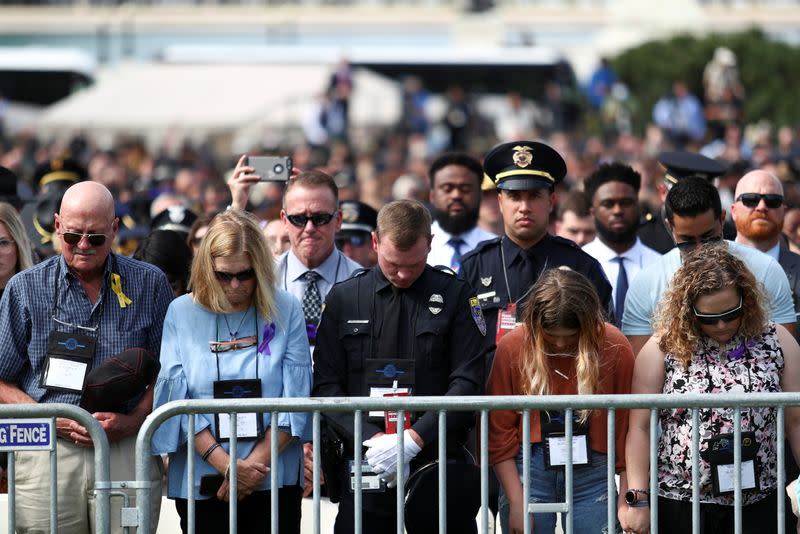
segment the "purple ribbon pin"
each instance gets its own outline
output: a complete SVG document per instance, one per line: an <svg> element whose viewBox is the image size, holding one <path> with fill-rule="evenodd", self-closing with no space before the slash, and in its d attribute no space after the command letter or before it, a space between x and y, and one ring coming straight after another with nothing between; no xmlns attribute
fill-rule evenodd
<svg viewBox="0 0 800 534"><path fill-rule="evenodd" d="M276 328L274 323L270 323L269 325L264 325L263 335L263 339L261 343L258 347L258 352L267 355L271 355L269 344L274 337L275 336Z"/></svg>

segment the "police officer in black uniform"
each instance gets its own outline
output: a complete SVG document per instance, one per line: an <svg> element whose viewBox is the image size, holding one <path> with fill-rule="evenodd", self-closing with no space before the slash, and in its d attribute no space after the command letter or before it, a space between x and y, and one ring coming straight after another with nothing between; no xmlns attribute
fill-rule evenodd
<svg viewBox="0 0 800 534"><path fill-rule="evenodd" d="M547 223L555 201L554 188L566 175L566 165L563 159L554 149L542 143L529 141L518 141L499 145L489 152L484 161L484 173L496 183L499 204L503 218L505 235L482 243L462 258L461 274L476 290L487 324L485 346L492 345L516 325L530 288L544 270L561 266L567 266L587 276L597 290L602 304L610 319L613 315L611 300L612 289L599 263L571 241L547 234Z"/></svg>
<svg viewBox="0 0 800 534"><path fill-rule="evenodd" d="M673 234L666 228L665 221L666 217L663 210L663 204L670 189L679 180L691 176L696 176L711 181L725 173L727 168L724 164L696 153L681 151L670 151L659 154L658 161L665 169L663 182L657 186L661 199L662 207L654 213L647 213L643 218L638 232L638 236L644 244L662 254L670 251L674 246ZM723 231L725 239L732 239L735 235L735 227L731 229L729 224L727 229Z"/></svg>
<svg viewBox="0 0 800 534"><path fill-rule="evenodd" d="M378 265L334 286L328 294L319 327L314 357L314 397L380 396L389 391L419 395L474 395L482 393L484 381L482 345L486 327L478 300L467 283L453 274L428 266L426 262L431 240L431 217L427 209L417 201L402 200L390 203L381 209L372 239L378 254ZM364 462L361 467L364 487L362 512L363 532L394 532L396 524L396 464L396 437L391 428L385 428L383 414L376 418L363 414ZM352 533L354 521L351 482L353 470L353 415L342 413L324 413L325 423L344 441L345 461L340 469L340 502L334 533ZM406 465L400 467L406 474L437 458L438 416L436 412L415 413L404 435ZM448 471L448 531L461 533L476 532L475 516L478 506L468 507L466 502L479 503L479 483L466 488L453 484ZM469 463L463 447L467 432L474 422L474 413L453 411L446 416L448 460ZM431 513L424 525L408 532L437 532L437 512L435 504L431 503ZM405 424L401 421L395 424L402 431Z"/></svg>

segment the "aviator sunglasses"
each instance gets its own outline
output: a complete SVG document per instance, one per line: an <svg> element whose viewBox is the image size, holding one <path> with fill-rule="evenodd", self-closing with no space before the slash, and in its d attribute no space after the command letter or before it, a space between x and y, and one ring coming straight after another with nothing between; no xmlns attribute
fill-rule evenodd
<svg viewBox="0 0 800 534"><path fill-rule="evenodd" d="M61 235L66 243L73 246L78 244L84 236L92 247L97 247L102 245L106 242L107 236L104 234L86 234L74 232L61 232Z"/></svg>
<svg viewBox="0 0 800 534"><path fill-rule="evenodd" d="M252 268L246 270L235 273L226 272L224 271L214 271L214 274L218 281L228 283L232 281L235 277L239 282L244 282L252 279L255 275L255 270Z"/></svg>
<svg viewBox="0 0 800 534"><path fill-rule="evenodd" d="M779 194L743 193L736 198L736 200L742 203L745 207L752 208L757 207L762 199L763 199L767 208L775 209L783 205L784 201L784 197Z"/></svg>
<svg viewBox="0 0 800 534"><path fill-rule="evenodd" d="M692 307L694 314L698 321L700 323L704 325L714 325L721 321L727 323L735 320L742 316L743 312L743 301L741 295L738 306L726 311L716 314L702 314L698 312L694 306Z"/></svg>
<svg viewBox="0 0 800 534"><path fill-rule="evenodd" d="M330 214L322 212L324 213L314 213L310 216L303 214L286 215L287 220L293 225L300 228L304 228L309 220L311 221L313 226L318 227L327 225L334 217L335 213Z"/></svg>

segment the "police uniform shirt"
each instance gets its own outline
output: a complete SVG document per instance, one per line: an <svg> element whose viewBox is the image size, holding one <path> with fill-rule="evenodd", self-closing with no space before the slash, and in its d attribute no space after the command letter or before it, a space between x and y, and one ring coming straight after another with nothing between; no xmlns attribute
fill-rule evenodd
<svg viewBox="0 0 800 534"><path fill-rule="evenodd" d="M597 289L602 308L610 319L613 315L612 289L598 261L583 251L572 241L546 234L538 243L527 249L523 249L506 236L481 243L478 247L463 258L460 275L474 287L481 305L487 326L486 345L494 344L496 334L498 311L511 303L518 303L517 317L521 317L521 310L530 288L545 269L566 266L586 276Z"/></svg>
<svg viewBox="0 0 800 534"><path fill-rule="evenodd" d="M482 393L484 383L482 341L485 326L473 293L467 283L452 274L427 266L419 278L404 292L401 325L404 330L402 345L409 348L409 354L376 354L381 329L397 327L383 323L387 303L392 295L392 286L377 266L334 286L328 294L318 332L317 343L314 353L314 386L312 397L368 396L370 392L364 368L366 358L413 358L416 371L412 395L476 395ZM436 412L427 412L416 420L413 427L427 445L437 440L438 418ZM353 433L352 414L328 413L325 418L352 443ZM473 413L453 411L447 418L448 433L466 430L474 421ZM364 417L362 434L365 439L384 429Z"/></svg>

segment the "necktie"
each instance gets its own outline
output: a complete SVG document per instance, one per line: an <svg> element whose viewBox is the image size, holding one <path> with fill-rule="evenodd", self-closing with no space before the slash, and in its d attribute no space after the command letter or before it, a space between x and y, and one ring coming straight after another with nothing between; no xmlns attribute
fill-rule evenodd
<svg viewBox="0 0 800 534"><path fill-rule="evenodd" d="M453 237L447 241L447 244L451 246L454 251L450 262L450 266L454 271L458 272L460 268L460 261L462 254L461 247L466 244L464 240L457 237Z"/></svg>
<svg viewBox="0 0 800 534"><path fill-rule="evenodd" d="M391 286L391 293L386 301L383 312L383 317L380 337L378 345L378 358L397 358L405 356L402 352L403 336L402 328L403 324L402 317L402 306L403 294L402 290L394 286Z"/></svg>
<svg viewBox="0 0 800 534"><path fill-rule="evenodd" d="M624 304L625 298L628 288L628 280L626 270L624 264L624 257L618 256L612 260L619 263L618 275L616 285L615 308L615 322L617 326L621 326L624 309Z"/></svg>
<svg viewBox="0 0 800 534"><path fill-rule="evenodd" d="M306 285L303 293L302 304L303 311L306 323L317 325L320 319L322 302L321 295L317 285L317 281L321 276L313 271L307 271L303 276L306 282Z"/></svg>

